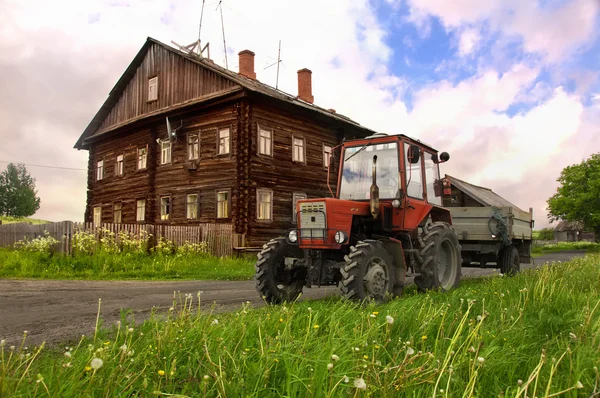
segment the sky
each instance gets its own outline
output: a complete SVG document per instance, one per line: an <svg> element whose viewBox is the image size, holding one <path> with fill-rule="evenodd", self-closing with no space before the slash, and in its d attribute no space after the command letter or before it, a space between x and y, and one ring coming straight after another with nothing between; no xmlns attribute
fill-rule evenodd
<svg viewBox="0 0 600 398"><path fill-rule="evenodd" d="M297 95L297 69L312 69L314 103L325 108L333 108L369 128L390 134L407 134L451 155L450 161L441 166L442 172L472 183L488 187L526 211L532 206L537 228L547 226L546 201L555 191L561 170L600 151L600 0L304 0L221 0L205 0L200 40L210 44L210 57L217 63L237 72L239 50L250 49L256 53L255 68L259 81L275 86L277 54L279 39L282 44L279 89ZM0 31L0 172L8 162L24 162L35 178L42 205L34 217L54 221L65 220L82 221L85 208L87 153L72 148L148 36L166 43L190 44L198 39L202 0L108 0L64 1L0 0L3 19ZM34 165L70 168L51 169Z"/></svg>

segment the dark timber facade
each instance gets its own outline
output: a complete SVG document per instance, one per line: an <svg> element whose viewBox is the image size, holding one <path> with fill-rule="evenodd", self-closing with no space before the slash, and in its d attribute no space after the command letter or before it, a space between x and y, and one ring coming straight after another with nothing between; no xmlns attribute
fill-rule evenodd
<svg viewBox="0 0 600 398"><path fill-rule="evenodd" d="M294 226L294 202L299 198L328 196L326 163L331 149L345 139L364 137L374 132L333 111L312 105L311 71L304 69L298 71L299 95L293 96L256 81L254 71L254 54L247 50L240 52L240 74L214 64L211 60L181 52L149 38L111 92L108 98L76 143L75 148L89 150L87 203L85 221L100 223L163 223L173 225L187 225L203 222L232 223L237 234L244 234L247 246L256 246ZM177 133L168 138L166 116ZM331 170L331 187L335 190L337 167Z"/></svg>

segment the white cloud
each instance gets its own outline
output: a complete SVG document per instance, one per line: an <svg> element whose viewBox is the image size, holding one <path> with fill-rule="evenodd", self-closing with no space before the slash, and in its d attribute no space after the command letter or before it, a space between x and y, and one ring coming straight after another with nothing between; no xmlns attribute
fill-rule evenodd
<svg viewBox="0 0 600 398"><path fill-rule="evenodd" d="M460 33L459 44L459 52L460 56L466 56L470 54L475 51L481 39L481 33L476 29L471 28L467 29Z"/></svg>

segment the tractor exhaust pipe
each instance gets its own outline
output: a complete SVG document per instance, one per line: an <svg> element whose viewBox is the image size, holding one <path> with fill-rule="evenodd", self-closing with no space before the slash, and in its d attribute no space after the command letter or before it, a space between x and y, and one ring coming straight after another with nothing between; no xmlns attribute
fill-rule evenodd
<svg viewBox="0 0 600 398"><path fill-rule="evenodd" d="M376 181L376 171L377 155L373 155L372 174L372 184L370 188L370 210L372 215L374 219L377 219L379 212L379 190Z"/></svg>

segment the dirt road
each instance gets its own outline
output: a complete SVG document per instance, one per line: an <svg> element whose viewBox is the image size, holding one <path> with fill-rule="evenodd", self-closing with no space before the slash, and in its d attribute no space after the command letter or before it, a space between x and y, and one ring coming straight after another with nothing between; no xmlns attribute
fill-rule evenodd
<svg viewBox="0 0 600 398"><path fill-rule="evenodd" d="M255 290L253 281L224 282L220 281L179 281L157 282L117 281L65 281L43 280L12 280L2 279L0 283L0 339L5 339L8 345L16 344L22 340L24 330L28 331L28 345L38 344L44 341L51 345L71 339L77 339L83 334L93 334L98 305L98 298L102 299L101 315L107 325L120 319L120 309L130 309L136 321L140 321L148 317L153 307L163 311L171 306L174 292L191 293L196 297L197 291L202 291L202 301L207 307L216 302L218 311L232 309L249 300L254 306L263 304ZM573 251L543 256L536 259L536 265L548 261L566 261L575 256L580 256L585 253ZM337 287L305 289L304 299L320 298L337 294ZM463 268L463 277L474 277L492 274L497 271L489 269Z"/></svg>

